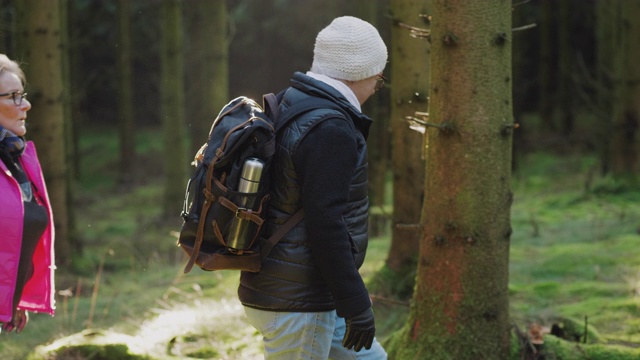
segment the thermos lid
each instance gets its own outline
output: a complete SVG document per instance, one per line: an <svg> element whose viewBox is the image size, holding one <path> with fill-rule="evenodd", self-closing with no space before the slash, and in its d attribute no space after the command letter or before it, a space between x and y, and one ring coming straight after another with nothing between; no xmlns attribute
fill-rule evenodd
<svg viewBox="0 0 640 360"><path fill-rule="evenodd" d="M260 181L264 165L264 163L260 159L256 158L248 158L245 162L242 170L241 177L248 180L258 182L256 181Z"/></svg>

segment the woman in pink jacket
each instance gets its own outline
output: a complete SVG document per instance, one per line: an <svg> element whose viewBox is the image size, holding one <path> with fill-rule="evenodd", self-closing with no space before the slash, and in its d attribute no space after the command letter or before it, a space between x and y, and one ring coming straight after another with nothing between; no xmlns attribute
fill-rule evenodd
<svg viewBox="0 0 640 360"><path fill-rule="evenodd" d="M54 263L53 240L54 236L52 212L42 172L34 144L24 140L27 111L32 107L24 92L25 77L18 64L10 59L4 54L0 54L0 302L0 322L3 330L21 332L28 320L27 311L43 312L53 315L54 309Z"/></svg>

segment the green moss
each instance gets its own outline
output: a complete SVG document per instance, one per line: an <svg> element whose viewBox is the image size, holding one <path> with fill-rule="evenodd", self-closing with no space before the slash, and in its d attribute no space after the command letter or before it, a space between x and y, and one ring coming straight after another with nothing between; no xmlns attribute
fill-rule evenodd
<svg viewBox="0 0 640 360"><path fill-rule="evenodd" d="M192 358L201 359L211 359L216 358L220 355L219 354L214 348L208 347L204 347L194 351L186 353L186 355Z"/></svg>
<svg viewBox="0 0 640 360"><path fill-rule="evenodd" d="M563 340L553 336L545 336L541 353L548 358L560 360L636 360L640 358L640 349L636 348L631 348L613 345L593 344L595 345L584 344L580 344Z"/></svg>
<svg viewBox="0 0 640 360"><path fill-rule="evenodd" d="M51 354L57 359L80 359L103 360L147 360L152 359L144 355L131 354L127 346L122 344L98 345L87 344L85 345L66 346L60 348Z"/></svg>

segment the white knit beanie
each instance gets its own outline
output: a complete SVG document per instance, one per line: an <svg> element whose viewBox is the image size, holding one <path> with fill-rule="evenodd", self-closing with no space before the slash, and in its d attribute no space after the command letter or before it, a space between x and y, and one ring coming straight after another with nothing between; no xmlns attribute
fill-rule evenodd
<svg viewBox="0 0 640 360"><path fill-rule="evenodd" d="M356 81L368 78L381 73L386 66L387 58L387 49L376 28L367 22L352 16L343 16L335 19L317 35L314 50L314 56L311 71L315 73L325 75L336 79Z"/></svg>

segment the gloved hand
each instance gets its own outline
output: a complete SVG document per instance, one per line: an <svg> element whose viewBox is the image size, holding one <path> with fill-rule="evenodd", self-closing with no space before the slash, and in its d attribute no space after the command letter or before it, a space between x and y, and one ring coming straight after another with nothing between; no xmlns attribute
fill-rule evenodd
<svg viewBox="0 0 640 360"><path fill-rule="evenodd" d="M346 326L346 332L342 344L345 348L349 349L353 348L358 353L363 347L366 349L370 349L375 335L375 324L374 315L372 309L369 308L356 316L345 318Z"/></svg>

